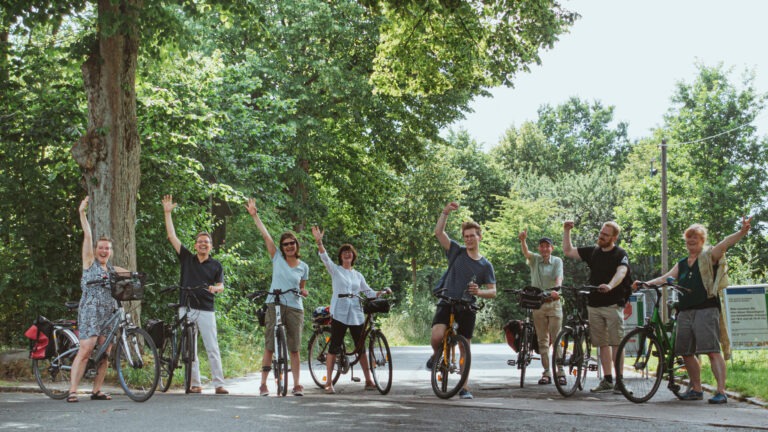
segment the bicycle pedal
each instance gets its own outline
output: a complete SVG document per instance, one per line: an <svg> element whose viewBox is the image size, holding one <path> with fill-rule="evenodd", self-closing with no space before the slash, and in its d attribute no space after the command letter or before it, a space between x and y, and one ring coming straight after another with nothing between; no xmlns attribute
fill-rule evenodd
<svg viewBox="0 0 768 432"><path fill-rule="evenodd" d="M598 370L598 365L596 364L589 364L588 367L588 371L593 372L599 371Z"/></svg>
<svg viewBox="0 0 768 432"><path fill-rule="evenodd" d="M532 356L531 355L530 360L541 360L541 357L539 356Z"/></svg>
<svg viewBox="0 0 768 432"><path fill-rule="evenodd" d="M515 366L516 364L516 360L514 359L511 359L507 360L507 365L511 366Z"/></svg>
<svg viewBox="0 0 768 432"><path fill-rule="evenodd" d="M360 377L353 377L350 379L354 382L359 382L361 381Z"/></svg>

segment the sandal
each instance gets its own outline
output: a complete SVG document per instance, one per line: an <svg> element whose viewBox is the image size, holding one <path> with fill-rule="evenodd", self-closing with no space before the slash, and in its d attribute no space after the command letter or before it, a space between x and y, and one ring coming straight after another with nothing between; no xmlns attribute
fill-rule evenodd
<svg viewBox="0 0 768 432"><path fill-rule="evenodd" d="M66 402L71 403L75 403L79 402L79 400L76 392L71 392L66 399Z"/></svg>
<svg viewBox="0 0 768 432"><path fill-rule="evenodd" d="M292 394L295 396L304 396L304 387L301 385L297 385L293 387Z"/></svg>
<svg viewBox="0 0 768 432"><path fill-rule="evenodd" d="M542 377L538 382L539 385L544 385L551 384L552 380L551 381L551 377L547 376L542 376Z"/></svg>
<svg viewBox="0 0 768 432"><path fill-rule="evenodd" d="M335 394L336 392L333 386L334 385L329 385L324 388L325 393L328 394Z"/></svg>
<svg viewBox="0 0 768 432"><path fill-rule="evenodd" d="M260 387L260 396L269 396L269 392L268 387L264 384L263 383Z"/></svg>
<svg viewBox="0 0 768 432"><path fill-rule="evenodd" d="M112 399L111 395L101 392L103 391L97 391L99 392L92 393L90 397L91 400L100 400L98 401L112 400Z"/></svg>
<svg viewBox="0 0 768 432"><path fill-rule="evenodd" d="M558 376L557 379L558 384L562 386L563 386L567 385L567 381L565 376Z"/></svg>

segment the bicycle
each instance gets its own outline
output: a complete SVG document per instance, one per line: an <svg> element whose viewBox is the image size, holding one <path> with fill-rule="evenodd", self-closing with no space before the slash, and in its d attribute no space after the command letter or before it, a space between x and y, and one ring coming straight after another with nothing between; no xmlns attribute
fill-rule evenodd
<svg viewBox="0 0 768 432"><path fill-rule="evenodd" d="M175 311L173 324L160 322L162 335L162 342L159 349L160 355L161 373L160 390L165 393L170 387L175 369L179 368L179 362L184 363L183 384L185 393L189 394L191 385L192 365L196 359L197 326L190 320L191 302L194 298L191 292L201 289L206 289L207 285L203 284L195 287L169 286L161 290L161 295L176 290L187 292L184 303L167 303L168 307ZM182 307L184 312L182 316L178 318L178 312ZM156 340L154 332L150 331Z"/></svg>
<svg viewBox="0 0 768 432"><path fill-rule="evenodd" d="M617 386L628 400L638 404L653 398L666 374L669 389L679 398L687 389L682 385L689 379L682 357L676 355L674 351L676 332L676 317L671 313L669 322L665 324L660 319L660 288L665 286L683 295L688 289L668 281L659 285L641 283L637 284L647 291L653 290L656 296L651 317L646 319L645 324L629 332L618 345L618 353L625 353L616 363L615 369Z"/></svg>
<svg viewBox="0 0 768 432"><path fill-rule="evenodd" d="M277 386L277 392L278 396L286 396L288 384L289 361L287 347L286 330L281 318L281 305L280 296L285 294L292 293L298 296L300 292L295 288L287 290L276 289L271 291L257 291L247 295L247 299L255 300L268 295L274 295L275 314L274 337L274 355L272 361L272 366Z"/></svg>
<svg viewBox="0 0 768 432"><path fill-rule="evenodd" d="M78 322L66 319L51 321L40 315L35 321L36 332L29 335L32 342L30 346L30 356L32 360L32 370L38 385L45 395L53 399L60 400L68 397L71 380L71 366L79 348L79 340L76 333ZM50 335L44 353L35 353L38 349L42 334ZM70 312L76 311L79 306L78 302L66 302L65 305ZM95 369L88 369L85 374L90 377L95 376Z"/></svg>
<svg viewBox="0 0 768 432"><path fill-rule="evenodd" d="M484 305L477 305L468 300L461 298L451 298L441 294L446 290L444 289L433 294L438 298L445 301L450 309L449 318L449 323L443 336L441 344L442 349L437 354L433 362L431 372L431 383L433 391L439 398L447 399L452 397L464 387L469 375L471 364L471 354L469 341L465 337L458 333L458 324L455 320L455 315L459 307L466 308L475 313L482 309ZM448 384L456 379L458 374L458 381L454 384ZM458 357L456 350L458 345Z"/></svg>
<svg viewBox="0 0 768 432"><path fill-rule="evenodd" d="M532 317L532 312L541 308L544 302L551 297L551 291L545 293L539 288L527 286L521 290L513 289L505 289L502 291L518 295L518 303L525 311L525 319L521 320L520 339L520 343L517 358L508 360L507 363L510 366L516 366L520 371L520 387L523 388L527 368L533 359L532 352L538 352L538 342ZM546 352L540 355L547 355ZM559 287L553 289L559 289Z"/></svg>
<svg viewBox="0 0 768 432"><path fill-rule="evenodd" d="M132 272L128 275L114 274L107 278L86 282L88 286L100 285L111 290L112 296L117 302L117 308L104 327L109 329L103 344L97 345L86 366L84 376L90 378L94 375L98 364L109 359L109 348L115 344L114 365L120 385L128 397L137 402L144 402L152 396L158 384L160 373L160 364L157 349L150 335L144 330L135 326L132 321L130 314L125 312L122 306L123 301L142 300L144 274ZM45 361L33 360L33 368L38 384L46 395L55 399L67 398L69 383L64 387L64 377L69 381L73 360L80 346L79 341L72 327L62 326L53 336L56 352L44 369ZM77 307L67 305L72 311ZM59 336L64 340L59 343Z"/></svg>
<svg viewBox="0 0 768 432"><path fill-rule="evenodd" d="M359 382L360 378L354 376L353 367L359 363L365 352L365 342L368 341L368 362L371 374L375 385L380 394L385 395L390 391L392 383L392 373L393 367L390 349L386 337L376 326L375 317L376 313L387 313L391 307L388 299L380 299L372 300L356 294L338 294L339 298L350 297L360 297L366 317L363 326L363 330L358 340L354 341L352 352L347 350L347 344L343 342L332 371L331 377L327 377L327 371L326 360L331 337L330 316L320 316L313 319L313 333L308 344L308 361L309 371L316 385L321 388L325 388L329 380L335 385L341 376L351 371L351 381Z"/></svg>
<svg viewBox="0 0 768 432"><path fill-rule="evenodd" d="M586 285L581 287L561 287L561 291L566 300L566 305L569 309L565 323L555 339L551 363L556 388L562 396L567 397L572 395L578 390L584 390L587 373L596 371L600 373L597 359L592 356L592 350L586 306L590 294L598 291L598 287Z"/></svg>

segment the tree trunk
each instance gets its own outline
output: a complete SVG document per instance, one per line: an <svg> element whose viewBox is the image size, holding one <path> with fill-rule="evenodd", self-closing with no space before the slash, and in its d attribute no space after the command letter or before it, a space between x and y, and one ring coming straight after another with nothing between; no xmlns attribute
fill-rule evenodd
<svg viewBox="0 0 768 432"><path fill-rule="evenodd" d="M73 157L81 168L85 187L90 197L89 215L95 240L102 236L111 237L113 244L113 264L136 271L136 246L135 241L136 201L140 178L140 144L137 125L135 83L138 48L138 37L137 18L142 4L141 0L122 0L114 3L110 0L98 0L99 27L97 41L85 63L81 66L88 105L88 131L72 148ZM103 29L109 27L116 20L124 23L114 33L104 34ZM129 307L134 310L134 322L140 323L140 301Z"/></svg>

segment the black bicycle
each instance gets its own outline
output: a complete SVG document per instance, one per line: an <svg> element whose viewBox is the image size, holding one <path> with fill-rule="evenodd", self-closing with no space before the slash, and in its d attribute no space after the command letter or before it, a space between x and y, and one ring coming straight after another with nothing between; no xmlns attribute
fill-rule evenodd
<svg viewBox="0 0 768 432"><path fill-rule="evenodd" d="M272 361L272 368L277 386L277 392L278 396L286 396L288 384L288 374L291 370L289 366L289 360L287 348L286 330L281 317L281 296L291 293L297 296L301 294L298 289L294 288L293 289L285 290L276 289L271 291L257 291L247 295L247 298L253 300L263 298L269 295L274 295L274 302L276 318L274 328L274 347L275 349Z"/></svg>
<svg viewBox="0 0 768 432"><path fill-rule="evenodd" d="M187 293L184 304L178 303L168 303L168 307L174 311L174 323L153 323L159 327L162 337L158 337L158 331L151 328L147 325L148 331L160 348L161 377L160 390L165 393L170 387L173 379L174 371L180 367L180 363L184 365L183 382L185 393L189 393L191 385L192 365L196 358L197 326L190 318L191 302L195 298L192 292L207 289L208 285L204 284L194 287L169 286L161 290L161 294L179 290ZM183 315L179 317L179 310L183 310Z"/></svg>
<svg viewBox="0 0 768 432"><path fill-rule="evenodd" d="M587 372L592 371L599 372L597 359L592 356L592 350L587 312L587 304L589 295L599 290L598 286L584 286L580 287L560 287L566 302L566 322L556 337L551 361L556 388L563 396L568 397L574 394L576 390L583 390L586 380Z"/></svg>
<svg viewBox="0 0 768 432"><path fill-rule="evenodd" d="M533 358L533 353L538 351L538 342L532 317L532 312L541 308L544 302L551 297L551 290L545 293L538 287L527 286L522 289L505 289L502 291L511 293L518 296L518 305L525 310L525 320L520 320L519 338L520 338L518 354L516 359L511 359L506 362L510 366L516 366L520 371L520 387L523 388L527 368L530 364ZM518 325L518 323L513 321L511 325ZM547 355L547 353L543 353L540 355Z"/></svg>
<svg viewBox="0 0 768 432"><path fill-rule="evenodd" d="M354 376L353 368L365 354L365 345L368 341L367 355L371 374L377 389L382 395L387 394L391 388L393 367L391 353L386 337L376 325L375 318L376 314L388 312L391 305L390 300L381 298L371 299L353 294L337 294L341 297L359 297L366 317L363 326L363 331L358 339L349 345L343 341L340 352L337 356L331 377L327 377L327 369L326 360L331 337L330 322L330 315L321 314L313 318L313 327L314 331L308 343L308 363L310 374L318 387L324 388L329 380L336 384L341 375L351 371L351 381L359 382L360 378Z"/></svg>

